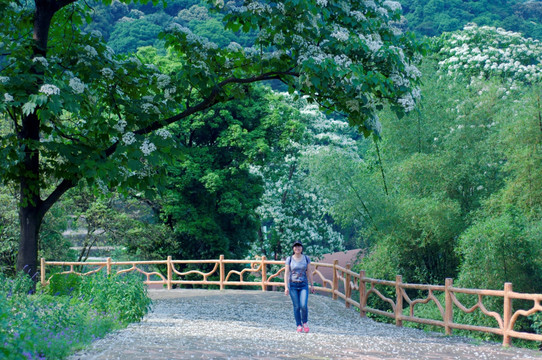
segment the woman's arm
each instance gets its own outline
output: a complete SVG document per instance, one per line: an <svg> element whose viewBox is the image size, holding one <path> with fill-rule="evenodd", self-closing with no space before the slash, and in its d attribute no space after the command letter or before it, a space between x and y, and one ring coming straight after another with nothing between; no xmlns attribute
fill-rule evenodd
<svg viewBox="0 0 542 360"><path fill-rule="evenodd" d="M285 266L284 283L285 291L285 295L288 295L289 293L289 275L290 269L289 265L286 264Z"/></svg>
<svg viewBox="0 0 542 360"><path fill-rule="evenodd" d="M311 270L310 269L310 264L308 264L307 267L307 275L309 282L310 291L313 293L314 293L313 276L313 274Z"/></svg>

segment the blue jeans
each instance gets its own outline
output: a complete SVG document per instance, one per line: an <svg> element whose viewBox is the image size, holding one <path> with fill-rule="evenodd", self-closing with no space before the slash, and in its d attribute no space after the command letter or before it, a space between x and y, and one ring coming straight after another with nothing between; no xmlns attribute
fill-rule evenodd
<svg viewBox="0 0 542 360"><path fill-rule="evenodd" d="M308 306L307 308L309 289L307 282L290 282L289 290L290 296L292 300L295 320L297 326L307 323L308 319Z"/></svg>

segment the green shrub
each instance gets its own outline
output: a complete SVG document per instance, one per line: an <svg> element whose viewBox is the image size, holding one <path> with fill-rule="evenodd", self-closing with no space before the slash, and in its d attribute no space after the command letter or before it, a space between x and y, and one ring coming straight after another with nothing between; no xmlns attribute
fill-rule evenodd
<svg viewBox="0 0 542 360"><path fill-rule="evenodd" d="M7 331L0 331L0 359L62 359L97 338L102 337L112 330L118 329L133 321L139 321L150 307L150 300L146 295L146 289L141 280L134 276L111 276L95 275L76 279L72 276L54 276L51 282L52 287L48 286L38 293L32 293L33 281L27 276L21 275L15 279L7 279L0 275L0 327Z"/></svg>
<svg viewBox="0 0 542 360"><path fill-rule="evenodd" d="M49 284L46 288L46 292L51 295L61 296L68 295L72 295L73 292L78 290L81 282L81 276L72 273L70 274L57 274L53 275L49 281Z"/></svg>
<svg viewBox="0 0 542 360"><path fill-rule="evenodd" d="M537 335L538 334L542 334L542 312L538 312L530 316L529 315L529 319L531 320L531 327Z"/></svg>
<svg viewBox="0 0 542 360"><path fill-rule="evenodd" d="M115 314L119 316L119 320L123 323L128 323L138 321L147 313L150 308L151 302L147 295L147 290L143 282L134 274L110 275L100 274L96 274L92 276L86 276L82 279L79 290L79 294L82 298L91 302L93 308L99 312Z"/></svg>

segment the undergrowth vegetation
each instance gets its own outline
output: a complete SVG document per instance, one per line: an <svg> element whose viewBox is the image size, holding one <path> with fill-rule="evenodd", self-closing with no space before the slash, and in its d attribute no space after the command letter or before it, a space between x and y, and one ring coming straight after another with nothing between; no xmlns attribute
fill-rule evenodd
<svg viewBox="0 0 542 360"><path fill-rule="evenodd" d="M97 275L82 277L74 275L55 275L48 286L33 291L33 281L27 276L21 275L14 279L6 278L0 274L0 359L61 359L111 331L124 327L130 323L139 321L150 309L151 301L148 297L145 285L135 276L129 274L123 275Z"/></svg>

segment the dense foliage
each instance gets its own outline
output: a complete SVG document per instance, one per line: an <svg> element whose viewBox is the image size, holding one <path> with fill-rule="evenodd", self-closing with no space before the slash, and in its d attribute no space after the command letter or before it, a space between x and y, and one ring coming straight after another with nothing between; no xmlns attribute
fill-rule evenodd
<svg viewBox="0 0 542 360"><path fill-rule="evenodd" d="M1 325L0 338L0 353L4 359L60 359L111 331L126 326L129 322L139 321L149 309L150 300L146 295L146 289L139 278L128 276L102 276L98 275L82 278L75 276L56 275L52 278L50 286L32 295L33 282L25 275L11 280L0 275L0 321Z"/></svg>
<svg viewBox="0 0 542 360"><path fill-rule="evenodd" d="M429 36L437 36L445 32L451 32L461 29L469 23L475 23L481 26L501 27L509 31L520 32L526 36L542 40L542 2L538 1L512 0L431 0L400 0L403 7L408 28L422 35Z"/></svg>

